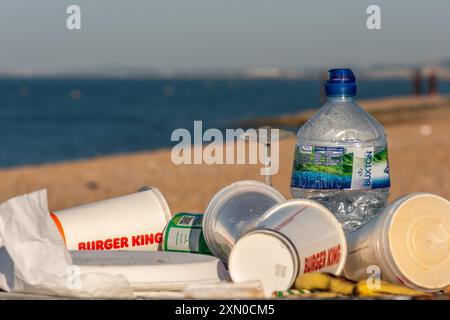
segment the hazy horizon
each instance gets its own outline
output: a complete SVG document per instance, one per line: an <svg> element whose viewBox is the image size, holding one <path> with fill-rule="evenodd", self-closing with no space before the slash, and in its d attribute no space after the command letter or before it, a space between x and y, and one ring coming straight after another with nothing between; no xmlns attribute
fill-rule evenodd
<svg viewBox="0 0 450 320"><path fill-rule="evenodd" d="M330 1L300 1L287 0L271 1L245 0L238 2L213 2L205 0L179 1L131 1L127 2L99 0L94 2L90 1L42 0L38 2L19 0L2 0L0 4L0 38L2 45L0 52L0 71L29 70L40 72L51 70L80 70L104 68L128 68L162 70L224 70L274 67L290 69L326 68L339 65L362 67L372 65L399 64L432 64L450 57L450 43L448 39L450 2L442 0L435 0L432 4L420 1L376 1L381 8L382 30L370 30L366 28L367 8L373 1L360 0ZM81 7L81 30L67 30L66 25L66 7L75 3Z"/></svg>

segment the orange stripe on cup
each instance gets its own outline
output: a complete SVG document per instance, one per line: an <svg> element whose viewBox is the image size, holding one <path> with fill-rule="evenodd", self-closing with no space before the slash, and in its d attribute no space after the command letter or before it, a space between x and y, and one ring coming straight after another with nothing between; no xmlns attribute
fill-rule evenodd
<svg viewBox="0 0 450 320"><path fill-rule="evenodd" d="M64 231L64 230L60 221L57 216L53 213L50 213L51 217L60 233L63 239L65 244L67 245L65 236Z"/></svg>

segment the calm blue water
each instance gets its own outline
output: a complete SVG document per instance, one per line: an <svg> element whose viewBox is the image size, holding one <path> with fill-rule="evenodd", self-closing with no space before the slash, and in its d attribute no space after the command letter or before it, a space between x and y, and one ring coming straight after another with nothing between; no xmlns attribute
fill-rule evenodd
<svg viewBox="0 0 450 320"><path fill-rule="evenodd" d="M170 140L171 132L177 128L193 129L193 120L203 120L204 127L232 128L243 119L301 111L307 108L320 106L319 95L320 81L308 80L113 80L22 80L2 79L0 83L0 167L41 163L155 149L175 145ZM392 80L388 81L359 81L358 98L364 98L411 94L410 81ZM450 83L440 83L440 92L450 93Z"/></svg>

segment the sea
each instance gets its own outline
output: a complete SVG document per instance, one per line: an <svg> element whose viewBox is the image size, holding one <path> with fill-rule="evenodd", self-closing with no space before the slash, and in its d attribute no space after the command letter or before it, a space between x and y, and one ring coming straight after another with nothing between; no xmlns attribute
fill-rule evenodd
<svg viewBox="0 0 450 320"><path fill-rule="evenodd" d="M171 147L178 142L171 142L171 133L178 128L185 128L192 132L194 120L203 120L203 130L210 128L237 128L245 120L291 113L321 106L321 82L317 80L269 79L224 79L218 80L202 79L56 79L0 79L0 168L89 158L104 155L120 154ZM413 91L409 80L360 80L358 84L358 99L408 95ZM440 93L450 93L450 82L440 82L438 88Z"/></svg>

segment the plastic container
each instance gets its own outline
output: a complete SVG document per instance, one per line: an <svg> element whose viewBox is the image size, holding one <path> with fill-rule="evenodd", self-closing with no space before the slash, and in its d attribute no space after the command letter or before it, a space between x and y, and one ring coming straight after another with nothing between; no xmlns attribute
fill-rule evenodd
<svg viewBox="0 0 450 320"><path fill-rule="evenodd" d="M229 262L230 276L234 282L261 281L266 295L270 296L273 291L290 289L298 275L305 273L320 271L338 275L343 271L347 253L346 239L342 227L330 211L315 201L298 199L287 201L272 207L262 217L263 221L258 224L255 229L242 236L235 245L230 255Z"/></svg>
<svg viewBox="0 0 450 320"><path fill-rule="evenodd" d="M381 212L386 204L389 193L390 182L387 146L386 136L382 125L355 102L356 90L356 79L351 69L330 69L329 78L325 83L328 101L298 130L291 182L291 193L294 198L315 200L329 209L336 217L346 231L353 231Z"/></svg>
<svg viewBox="0 0 450 320"><path fill-rule="evenodd" d="M355 280L361 280L367 278L371 275L368 268L372 266L378 267L381 273L381 278L392 282L404 284L416 290L433 292L440 290L450 284L450 202L443 198L429 193L416 193L398 199L388 206L380 216L360 229L347 235L349 252L344 274L348 278Z"/></svg>
<svg viewBox="0 0 450 320"><path fill-rule="evenodd" d="M167 223L171 217L170 210L162 194L155 188L148 188L148 190L88 204L54 212L51 215L61 234L69 250L146 250L157 251L162 242L162 233Z"/></svg>
<svg viewBox="0 0 450 320"><path fill-rule="evenodd" d="M208 248L213 254L224 262L228 262L228 256L233 246L237 240L244 232L258 223L261 217L267 209L278 203L285 201L284 197L275 189L263 183L256 181L247 180L234 183L220 190L213 198L209 204L205 212L202 224L203 230Z"/></svg>

